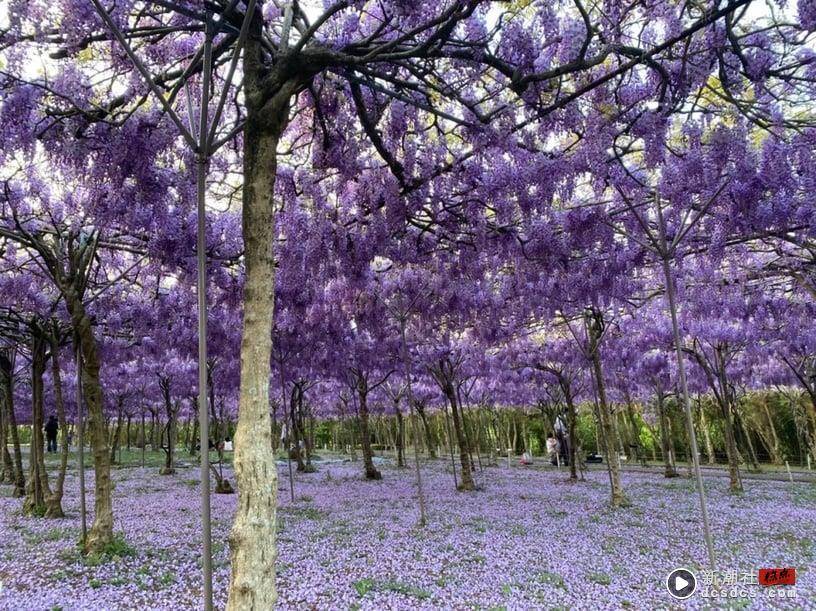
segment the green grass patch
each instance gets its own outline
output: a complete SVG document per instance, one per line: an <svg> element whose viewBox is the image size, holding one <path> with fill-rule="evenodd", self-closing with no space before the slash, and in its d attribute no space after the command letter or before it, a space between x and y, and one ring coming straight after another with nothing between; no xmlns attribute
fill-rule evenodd
<svg viewBox="0 0 816 611"><path fill-rule="evenodd" d="M376 583L373 579L365 578L354 582L353 585L359 596L364 596L375 587Z"/></svg>
<svg viewBox="0 0 816 611"><path fill-rule="evenodd" d="M101 552L111 557L128 557L136 555L136 549L129 544L121 534L115 534L111 541L106 544Z"/></svg>
<svg viewBox="0 0 816 611"><path fill-rule="evenodd" d="M791 488L790 493L794 505L802 507L813 507L816 503L816 486L810 485L798 485Z"/></svg>
<svg viewBox="0 0 816 611"><path fill-rule="evenodd" d="M537 574L536 580L541 583L566 590L566 585L562 577L556 573L551 572L547 571L542 571Z"/></svg>
<svg viewBox="0 0 816 611"><path fill-rule="evenodd" d="M77 533L77 528L61 527L60 527L50 529L44 533L44 540L49 541L56 541L73 538Z"/></svg>
<svg viewBox="0 0 816 611"><path fill-rule="evenodd" d="M316 521L324 519L327 515L326 513L314 507L307 507L296 512L303 517L308 520Z"/></svg>
<svg viewBox="0 0 816 611"><path fill-rule="evenodd" d="M159 580L159 584L163 587L168 587L175 583L177 579L176 575L172 572L169 571L162 574Z"/></svg>
<svg viewBox="0 0 816 611"><path fill-rule="evenodd" d="M353 582L353 586L360 597L362 597L372 591L393 592L421 600L426 600L431 598L432 594L426 590L421 588L401 581L393 580L380 581L370 578L365 578L360 580Z"/></svg>
<svg viewBox="0 0 816 611"><path fill-rule="evenodd" d="M135 556L138 551L125 540L123 535L117 533L110 542L107 543L100 552L95 552L82 556L82 562L87 566L92 567L101 565L116 559ZM81 542L79 542L77 547L81 547Z"/></svg>

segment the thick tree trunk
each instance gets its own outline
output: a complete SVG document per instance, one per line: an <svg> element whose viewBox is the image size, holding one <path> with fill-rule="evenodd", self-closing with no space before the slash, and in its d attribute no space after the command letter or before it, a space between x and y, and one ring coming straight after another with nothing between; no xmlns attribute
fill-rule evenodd
<svg viewBox="0 0 816 611"><path fill-rule="evenodd" d="M146 438L146 432L145 415L143 410L141 415L140 432L140 466L143 467L145 466L145 460Z"/></svg>
<svg viewBox="0 0 816 611"><path fill-rule="evenodd" d="M443 410L444 420L445 437L451 462L454 481L457 489L459 485L455 457L454 458L453 441L447 408Z"/></svg>
<svg viewBox="0 0 816 611"><path fill-rule="evenodd" d="M707 463L713 466L716 462L716 456L711 436L710 427L705 414L705 409L701 402L699 403L700 423L700 427L702 431L705 449L707 457Z"/></svg>
<svg viewBox="0 0 816 611"><path fill-rule="evenodd" d="M423 426L426 451L429 457L433 459L437 458L436 443L430 424L429 424L427 415L423 406L418 403L415 405L418 416L419 414Z"/></svg>
<svg viewBox="0 0 816 611"><path fill-rule="evenodd" d="M308 426L305 431L305 444L304 442L306 458L306 473L312 473L316 471L316 469L312 463L312 457L314 450L314 419L310 416L307 418Z"/></svg>
<svg viewBox="0 0 816 611"><path fill-rule="evenodd" d="M28 484L26 488L26 494L23 504L23 510L24 514L43 516L46 511L45 500L51 496L44 459L44 444L43 429L44 425L43 384L43 376L46 365L46 343L42 338L34 336L31 343L32 401L32 432L29 459L30 463Z"/></svg>
<svg viewBox="0 0 816 611"><path fill-rule="evenodd" d="M296 460L298 472L306 472L306 464L304 464L302 447L303 438L298 411L299 391L298 383L294 383L292 389L292 393L290 399L290 431L291 441L290 446L291 457Z"/></svg>
<svg viewBox="0 0 816 611"><path fill-rule="evenodd" d="M14 484L15 480L15 474L13 462L8 447L8 436L9 428L7 420L5 400L4 383L0 377L0 459L2 459L2 473L0 476L0 482Z"/></svg>
<svg viewBox="0 0 816 611"><path fill-rule="evenodd" d="M57 415L61 434L60 455L60 463L55 486L51 494L46 500L46 517L53 518L63 518L64 514L61 504L64 490L64 484L67 468L69 451L68 436L68 428L62 391L61 374L59 360L59 347L57 339L52 334L50 343L51 351L52 377Z"/></svg>
<svg viewBox="0 0 816 611"><path fill-rule="evenodd" d="M456 395L458 408L462 422L463 436L470 462L471 472L475 471L475 463L473 457L473 452L474 446L473 439L471 435L472 432L468 424L468 411L466 408L461 396L461 384L456 386ZM529 438L527 432L527 425L525 416L524 425L524 430L522 443L526 449L529 442ZM532 450L530 447L529 451L532 456Z"/></svg>
<svg viewBox="0 0 816 611"><path fill-rule="evenodd" d="M742 492L743 488L739 468L740 456L736 440L736 436L734 423L735 413L731 400L732 396L725 369L725 359L720 348L716 348L715 355L716 371L720 392L716 393L721 410L729 469L730 492Z"/></svg>
<svg viewBox="0 0 816 611"><path fill-rule="evenodd" d="M577 462L578 458L576 450L577 434L576 426L577 422L577 412L569 385L564 385L562 388L564 392L567 407L568 445L568 450L570 473L570 481L577 481L578 477L577 472Z"/></svg>
<svg viewBox="0 0 816 611"><path fill-rule="evenodd" d="M642 466L647 466L646 456L640 440L640 429L638 424L634 406L630 399L627 397L626 406L627 404L627 417L630 428L631 440L631 446L636 459L639 461Z"/></svg>
<svg viewBox="0 0 816 611"><path fill-rule="evenodd" d="M176 433L175 414L171 413L168 418L166 429L167 433L167 447L165 453L165 462L164 466L160 471L160 475L170 475L175 473L174 453L175 449L175 437Z"/></svg>
<svg viewBox="0 0 816 611"><path fill-rule="evenodd" d="M674 455L670 424L663 393L658 389L656 397L660 428L660 434L661 448L664 465L664 476L667 478L673 478L678 477Z"/></svg>
<svg viewBox="0 0 816 611"><path fill-rule="evenodd" d="M455 391L450 384L445 392L451 407L451 412L453 428L459 450L459 454L461 469L460 481L458 486L459 490L475 490L475 484L472 473L471 463L467 439L465 433L458 403Z"/></svg>
<svg viewBox="0 0 816 611"><path fill-rule="evenodd" d="M110 449L110 460L111 464L116 464L117 460L117 453L119 449L121 441L121 434L124 421L121 404L120 404L115 427L112 436L111 434Z"/></svg>
<svg viewBox="0 0 816 611"><path fill-rule="evenodd" d="M723 423L723 429L725 440L725 447L727 456L729 472L730 488L730 492L742 492L743 490L739 469L739 454L734 433L733 423L730 411L730 406L722 401L720 401L721 414Z"/></svg>
<svg viewBox="0 0 816 611"><path fill-rule="evenodd" d="M378 480L382 479L381 472L374 467L373 458L373 452L371 446L369 423L369 415L367 401L368 390L366 382L360 378L357 385L358 395L358 409L360 437L363 455L365 474L366 479L374 480Z"/></svg>
<svg viewBox="0 0 816 611"><path fill-rule="evenodd" d="M174 458L176 435L176 417L178 410L178 404L174 405L171 396L171 381L166 377L160 377L159 383L162 393L166 418L166 424L164 428L167 440L167 446L163 444L164 432L162 435L162 446L165 452L165 461L164 465L159 472L160 475L171 475L175 473ZM202 451L208 451L208 448L202 448Z"/></svg>
<svg viewBox="0 0 816 611"><path fill-rule="evenodd" d="M16 499L25 496L25 474L23 467L22 453L17 424L14 402L14 356L13 352L0 353L0 391L3 395L2 403L5 411L5 417L11 437L13 453L14 486L13 495Z"/></svg>
<svg viewBox="0 0 816 611"><path fill-rule="evenodd" d="M89 432L94 461L95 481L94 510L94 520L90 529L84 546L86 552L100 552L113 540L113 527L112 490L110 475L110 458L103 409L104 405L102 389L99 376L100 362L97 344L89 318L86 313L84 305L72 286L67 286L62 291L68 308L79 344L82 360L82 387L88 418L86 430Z"/></svg>
<svg viewBox="0 0 816 611"><path fill-rule="evenodd" d="M611 485L611 506L616 507L629 505L629 501L625 495L621 482L619 457L615 448L615 440L617 435L614 417L611 413L607 400L599 353L596 348L592 353L592 360L599 398L599 415L601 423L601 431L607 450L607 465L609 470Z"/></svg>
<svg viewBox="0 0 816 611"><path fill-rule="evenodd" d="M7 426L5 412L5 398L0 385L0 460L2 460L2 465L0 468L0 483L13 483L14 479L13 466L11 456L8 450L7 442L8 438L7 431Z"/></svg>
<svg viewBox="0 0 816 611"><path fill-rule="evenodd" d="M0 476L0 483L14 483L14 468L12 459L8 449L8 428L6 424L5 410L1 403L5 400L0 396L0 452L2 455L2 476Z"/></svg>
<svg viewBox="0 0 816 611"><path fill-rule="evenodd" d="M290 101L301 82L283 82L270 98L260 80L269 77L262 68L261 28L260 18L252 20L244 54L244 81L247 115L244 131L244 180L242 213L245 271L240 373L239 416L234 438L234 465L238 494L238 505L230 537L231 571L228 611L270 610L274 608L277 597L275 584L277 477L276 457L271 451L271 420L269 412L269 389L274 297L274 245L276 237L273 200L276 171L276 146L288 118Z"/></svg>
<svg viewBox="0 0 816 611"><path fill-rule="evenodd" d="M404 452L405 430L405 425L403 416L400 410L396 407L396 419L397 423L396 438L396 447L397 451L398 467L405 467Z"/></svg>

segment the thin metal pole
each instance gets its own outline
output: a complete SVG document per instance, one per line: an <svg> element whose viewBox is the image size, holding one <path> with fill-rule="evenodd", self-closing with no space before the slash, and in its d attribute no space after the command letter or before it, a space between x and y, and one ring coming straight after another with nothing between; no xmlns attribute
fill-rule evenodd
<svg viewBox="0 0 816 611"><path fill-rule="evenodd" d="M716 570L716 563L712 536L707 508L706 498L699 460L698 448L694 426L692 410L688 387L677 313L674 279L671 272L669 261L669 253L663 248L662 257L662 266L665 278L667 300L671 316L674 344L678 368L678 375L680 383L692 456L693 465L700 503L705 540L711 569ZM665 248L666 242L665 222L659 202L657 208L660 232L661 246Z"/></svg>
<svg viewBox="0 0 816 611"><path fill-rule="evenodd" d="M84 437L83 414L82 367L82 360L81 351L77 340L76 353L77 379L76 402L77 400L77 419L78 463L80 495L81 537L83 547L87 538L87 524L84 465Z"/></svg>
<svg viewBox="0 0 816 611"><path fill-rule="evenodd" d="M177 128L188 145L197 153L197 238L198 348L199 390L198 394L200 435L202 528L203 546L203 594L205 611L212 610L212 573L209 456L209 418L206 393L207 383L206 369L207 353L206 269L205 238L206 210L206 174L211 151L225 142L212 143L208 137L209 102L212 73L212 46L214 35L213 14L208 10L205 17L205 40L203 48L202 89L198 134L191 133L156 84L146 67L138 58L127 40L98 0L91 0L96 10L132 62ZM242 27L231 64L237 63L241 45L249 28L245 22ZM231 11L238 2L233 2L227 12ZM225 25L220 19L217 31ZM234 130L227 134L229 138L238 131ZM189 76L189 68L184 77ZM213 124L213 137L216 131ZM244 20L250 20L249 14Z"/></svg>
<svg viewBox="0 0 816 611"><path fill-rule="evenodd" d="M424 494L423 490L421 474L418 441L417 432L418 432L411 378L411 361L408 354L405 329L406 325L405 316L400 316L400 325L402 349L402 356L405 369L407 392L413 436L413 444L418 497L420 512L420 526L425 526L427 522Z"/></svg>
<svg viewBox="0 0 816 611"><path fill-rule="evenodd" d="M206 18L199 131L198 135L199 145L197 153L197 266L198 328L198 395L200 442L201 513L202 527L203 604L205 611L211 611L213 607L212 598L212 568L209 457L209 421L207 387L207 283L205 226L206 222L206 181L209 152L207 143L209 102L212 64L212 16L208 13Z"/></svg>

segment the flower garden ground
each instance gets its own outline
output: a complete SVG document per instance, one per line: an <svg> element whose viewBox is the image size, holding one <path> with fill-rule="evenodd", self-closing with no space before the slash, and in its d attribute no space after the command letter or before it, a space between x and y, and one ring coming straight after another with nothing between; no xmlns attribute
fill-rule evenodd
<svg viewBox="0 0 816 611"><path fill-rule="evenodd" d="M423 465L429 509L429 526L418 529L412 470L383 465L384 481L364 482L360 463L324 461L317 473L295 477L296 502L290 503L285 466L280 471L278 584L280 609L407 609L704 608L699 596L681 604L670 598L664 584L668 572L680 566L702 571L705 557L698 520L697 499L690 479L664 480L659 473L625 473L625 486L634 506L614 511L607 507L608 485L605 471L591 471L586 482L568 484L563 471L541 467L488 467L478 475L482 491L458 494L443 460ZM116 528L122 535L107 555L82 558L78 551L78 499L75 471L69 474L65 504L67 519L55 520L22 517L19 500L8 497L8 487L2 487L0 534L0 609L197 609L200 593L197 468L181 467L175 476L159 476L152 467L127 466L115 470ZM727 479L709 477L707 483L719 569L754 573L758 567L797 567L797 598L791 608L811 608L816 597L816 575L812 569L816 542L816 487L811 483L749 480L742 496L727 494ZM229 574L228 534L237 497L214 495L213 500L216 605L225 605ZM735 605L761 609L773 606L762 591L760 599L731 601Z"/></svg>

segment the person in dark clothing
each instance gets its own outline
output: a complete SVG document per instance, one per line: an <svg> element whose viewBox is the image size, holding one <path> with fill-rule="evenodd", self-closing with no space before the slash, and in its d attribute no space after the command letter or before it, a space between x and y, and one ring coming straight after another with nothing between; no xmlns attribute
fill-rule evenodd
<svg viewBox="0 0 816 611"><path fill-rule="evenodd" d="M57 452L57 435L59 427L57 420L54 416L50 416L49 419L44 428L47 441L47 451L55 453Z"/></svg>

